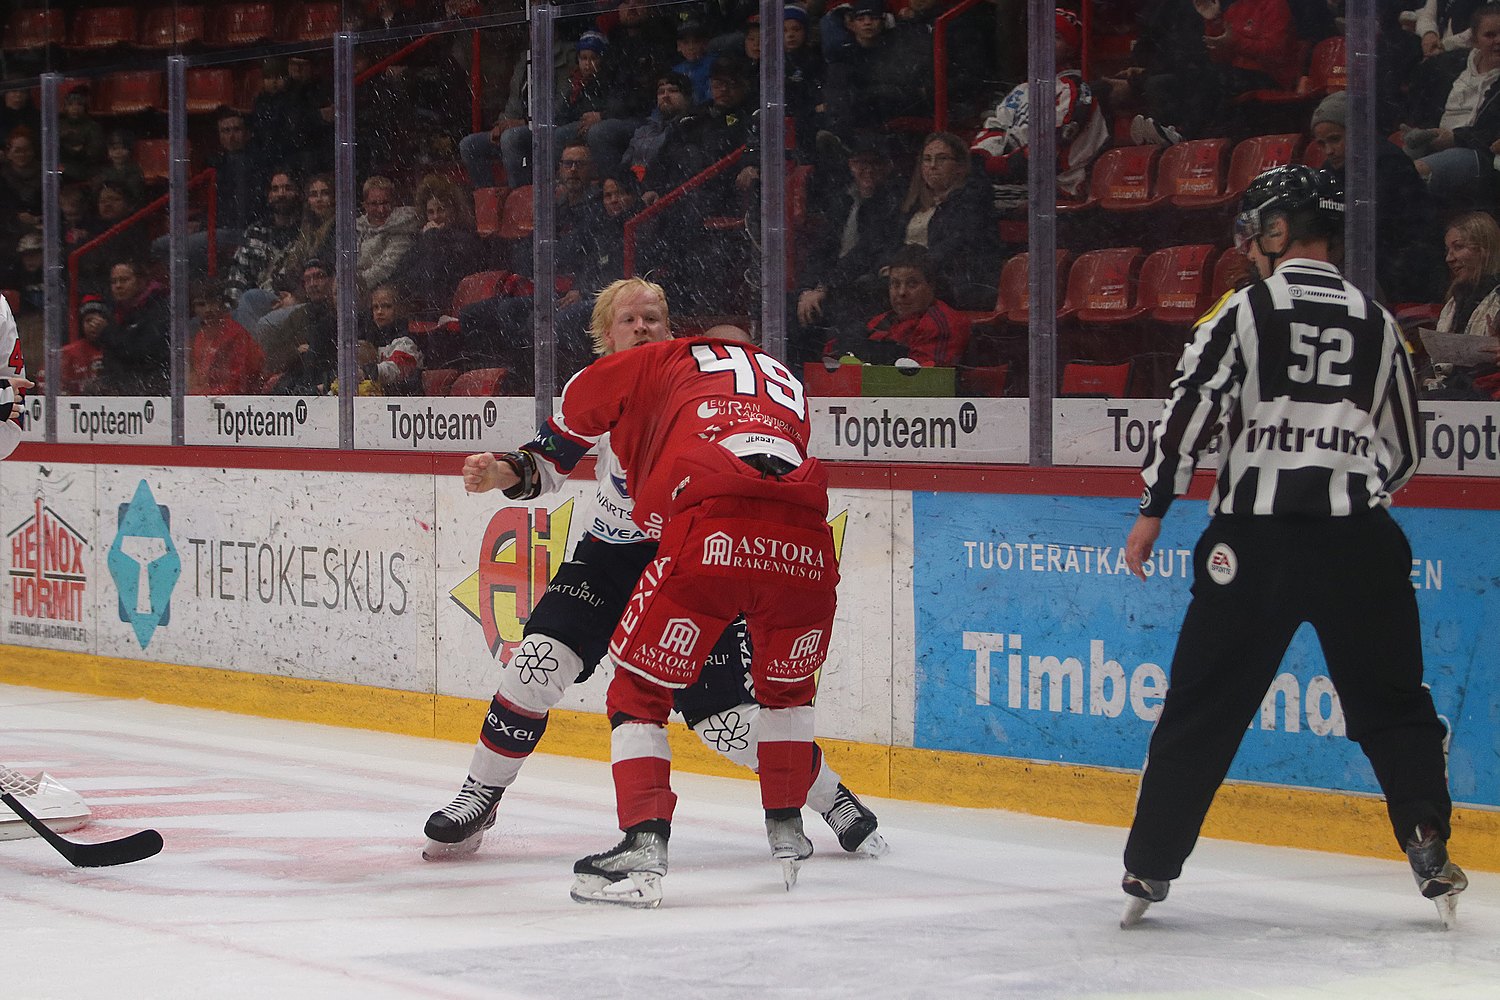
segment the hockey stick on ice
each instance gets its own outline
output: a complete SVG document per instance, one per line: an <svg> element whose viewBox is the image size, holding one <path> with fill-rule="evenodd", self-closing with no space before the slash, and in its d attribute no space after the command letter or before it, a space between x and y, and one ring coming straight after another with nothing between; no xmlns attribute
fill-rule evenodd
<svg viewBox="0 0 1500 1000"><path fill-rule="evenodd" d="M161 835L156 830L145 830L114 840L96 843L81 843L68 840L55 833L8 792L0 791L0 800L13 811L71 864L76 867L105 867L121 865L152 857L162 850L163 842Z"/></svg>

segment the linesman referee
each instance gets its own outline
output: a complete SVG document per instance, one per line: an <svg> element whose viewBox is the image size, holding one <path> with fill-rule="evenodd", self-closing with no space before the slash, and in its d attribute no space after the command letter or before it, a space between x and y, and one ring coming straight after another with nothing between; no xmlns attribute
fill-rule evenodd
<svg viewBox="0 0 1500 1000"><path fill-rule="evenodd" d="M1299 625L1308 621L1316 630L1351 738L1359 743L1384 791L1395 841L1405 851L1423 895L1437 901L1446 925L1466 878L1446 854L1451 807L1445 768L1444 730L1425 686L1409 543L1387 510L1392 493L1409 480L1418 464L1414 382L1406 351L1391 315L1345 280L1333 262L1342 258L1343 192L1332 175L1298 165L1269 170L1249 185L1235 223L1235 241L1262 279L1223 298L1198 324L1186 349L1142 473L1146 488L1125 551L1128 566L1141 579L1169 504L1188 487L1198 455L1218 430L1224 443L1210 524L1195 547L1192 595L1172 662L1170 684L1153 736L1125 856L1126 927L1162 898L1195 845L1203 819Z"/></svg>

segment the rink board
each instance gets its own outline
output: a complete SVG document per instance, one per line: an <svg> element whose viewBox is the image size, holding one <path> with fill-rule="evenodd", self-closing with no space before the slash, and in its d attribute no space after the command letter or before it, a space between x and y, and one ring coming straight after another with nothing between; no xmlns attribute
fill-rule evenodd
<svg viewBox="0 0 1500 1000"><path fill-rule="evenodd" d="M5 642L39 651L5 658L0 680L467 741L473 738L505 657L548 578L585 528L586 480L533 504L467 496L449 474L12 462L0 466L0 520L8 533L0 616ZM1165 524L1161 573L1142 585L1112 565L1133 516L1129 500L885 489L877 474L866 488L833 490L830 517L843 561L839 615L818 702L820 738L843 773L872 791L924 800L1029 811L1092 822L1125 823L1186 597L1188 553L1206 518L1202 503L1182 502ZM1453 725L1453 790L1491 868L1500 866L1500 781L1496 765L1496 691L1478 651L1493 617L1485 566L1494 564L1494 512L1403 509L1397 515L1411 536L1433 696ZM1311 637L1298 635L1270 706L1254 726L1207 829L1222 836L1307 846L1287 822L1310 808L1350 820L1339 841L1355 853L1387 853L1381 808L1364 758L1341 736L1338 708ZM605 759L604 677L572 689L548 728L548 750ZM729 773L680 731L673 740L681 767Z"/></svg>

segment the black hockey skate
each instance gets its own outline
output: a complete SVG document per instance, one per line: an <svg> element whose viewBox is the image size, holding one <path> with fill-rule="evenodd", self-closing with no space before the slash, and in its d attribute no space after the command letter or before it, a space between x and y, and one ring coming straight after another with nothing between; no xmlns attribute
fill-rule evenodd
<svg viewBox="0 0 1500 1000"><path fill-rule="evenodd" d="M790 890L796 882L800 863L814 853L813 845L805 834L800 811L790 810L767 810L766 829L773 859L781 862L786 889ZM773 812L777 813L790 812L789 816L772 816Z"/></svg>
<svg viewBox="0 0 1500 1000"><path fill-rule="evenodd" d="M874 813L869 809L841 782L837 787L834 804L826 811L821 814L836 835L844 851L878 857L888 853L889 847L878 832L878 822Z"/></svg>
<svg viewBox="0 0 1500 1000"><path fill-rule="evenodd" d="M1450 929L1456 924L1456 896L1469 886L1465 873L1449 859L1445 840L1433 826L1424 825L1417 827L1412 838L1407 841L1405 849L1417 885L1422 895L1434 902L1445 930Z"/></svg>
<svg viewBox="0 0 1500 1000"><path fill-rule="evenodd" d="M423 830L428 840L423 852L424 859L431 861L444 860L473 854L481 844L485 832L495 825L498 803L504 791L504 787L485 785L469 775L456 796L448 805L431 814Z"/></svg>
<svg viewBox="0 0 1500 1000"><path fill-rule="evenodd" d="M606 903L641 908L657 908L662 900L661 881L668 869L668 834L638 829L626 832L620 843L610 850L582 858L574 864L575 881L570 894L573 900L583 903Z"/></svg>
<svg viewBox="0 0 1500 1000"><path fill-rule="evenodd" d="M1127 871L1122 878L1121 888L1130 897L1120 921L1120 928L1125 929L1137 924L1150 904L1164 900L1168 894L1171 881L1151 879L1135 875Z"/></svg>

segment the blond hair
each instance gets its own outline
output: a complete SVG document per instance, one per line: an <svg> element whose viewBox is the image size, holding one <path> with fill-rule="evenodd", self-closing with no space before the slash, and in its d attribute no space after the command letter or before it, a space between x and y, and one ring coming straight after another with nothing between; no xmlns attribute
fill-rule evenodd
<svg viewBox="0 0 1500 1000"><path fill-rule="evenodd" d="M1455 232L1466 242L1475 246L1480 252L1480 280L1500 273L1500 227L1492 216L1485 212L1469 212L1452 219L1445 228L1445 233ZM1462 290L1459 282L1455 280L1449 287L1449 299Z"/></svg>
<svg viewBox="0 0 1500 1000"><path fill-rule="evenodd" d="M640 277L630 277L614 281L598 293L592 311L589 332L593 341L595 353L600 356L610 353L609 332L615 317L615 303L622 294L649 293L654 295L662 305L664 323L670 329L669 307L664 289L659 284Z"/></svg>

